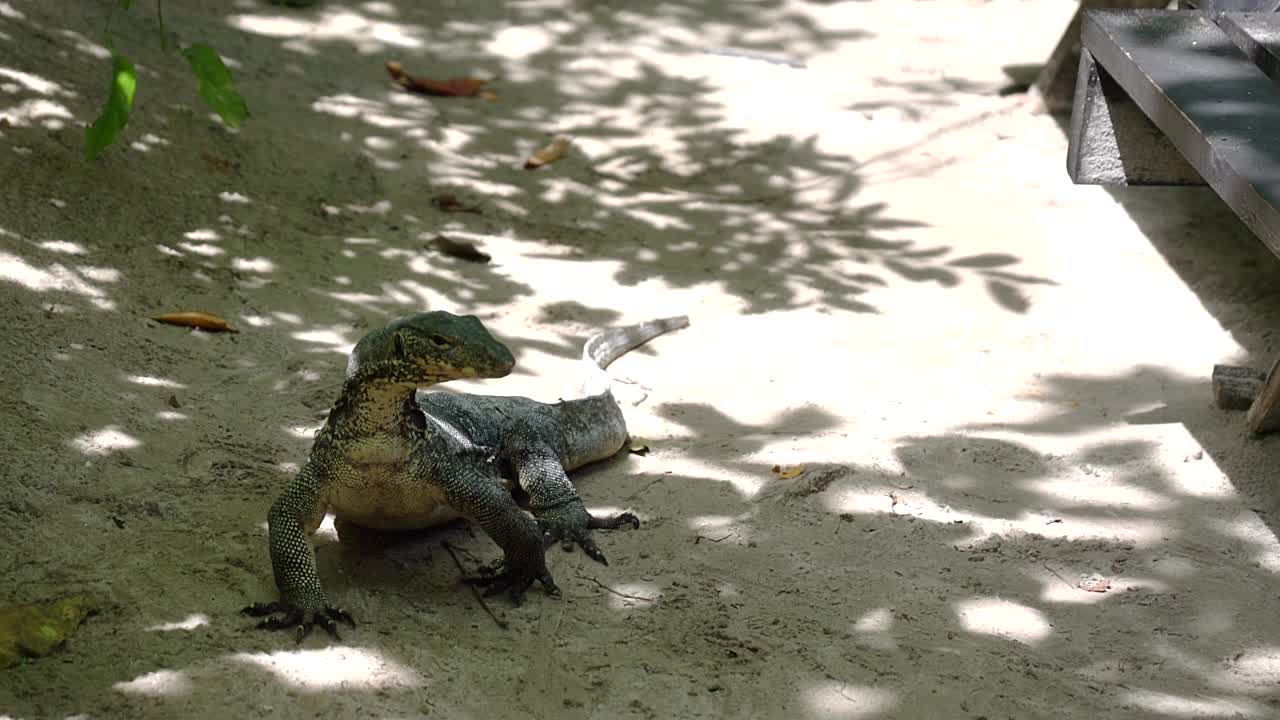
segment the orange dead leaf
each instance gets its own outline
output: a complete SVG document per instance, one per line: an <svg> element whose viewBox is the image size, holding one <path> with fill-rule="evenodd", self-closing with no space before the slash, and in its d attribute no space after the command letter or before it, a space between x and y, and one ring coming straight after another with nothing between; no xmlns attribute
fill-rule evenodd
<svg viewBox="0 0 1280 720"><path fill-rule="evenodd" d="M207 313L195 311L185 311L165 314L151 317L152 321L179 326L190 327L212 332L229 332L234 333L239 331L229 325L226 320L218 316Z"/></svg>
<svg viewBox="0 0 1280 720"><path fill-rule="evenodd" d="M533 170L553 162L561 158L566 154L571 142L569 138L562 136L558 136L550 143L534 152L525 163L524 168L528 170Z"/></svg>
<svg viewBox="0 0 1280 720"><path fill-rule="evenodd" d="M487 81L480 79L468 77L451 78L443 81L413 76L405 72L399 62L393 61L387 61L385 65L387 72L394 81L408 90L428 95L441 96L476 96Z"/></svg>
<svg viewBox="0 0 1280 720"><path fill-rule="evenodd" d="M778 465L774 465L770 471L778 475L780 479L793 479L799 476L805 472L806 466L802 464L801 465L789 466L786 467Z"/></svg>

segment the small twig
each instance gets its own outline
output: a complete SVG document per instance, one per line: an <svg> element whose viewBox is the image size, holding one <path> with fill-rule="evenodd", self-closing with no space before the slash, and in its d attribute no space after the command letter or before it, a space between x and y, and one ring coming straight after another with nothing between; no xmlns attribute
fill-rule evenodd
<svg viewBox="0 0 1280 720"><path fill-rule="evenodd" d="M653 602L657 599L655 597L637 596L624 593L615 590L609 587L595 578L579 574L578 573L577 578L592 582L604 590L614 595L627 599L648 602Z"/></svg>
<svg viewBox="0 0 1280 720"><path fill-rule="evenodd" d="M706 540L710 542L718 543L723 541L732 537L736 534L731 532L727 535L718 539L707 537L708 536L697 535L695 539L695 545L699 543L703 540Z"/></svg>
<svg viewBox="0 0 1280 720"><path fill-rule="evenodd" d="M469 584L478 603L493 620L498 627L505 630L509 627L508 623L497 615L490 607L484 598L478 587ZM461 576L465 581L466 575L466 571L456 554L452 545L446 541L442 541L442 546L449 554L457 566L461 574Z"/></svg>
<svg viewBox="0 0 1280 720"><path fill-rule="evenodd" d="M1050 567L1046 561L1042 562L1042 567L1048 571L1056 577L1061 581L1067 586L1073 589L1077 587L1071 583L1064 578L1057 572Z"/></svg>

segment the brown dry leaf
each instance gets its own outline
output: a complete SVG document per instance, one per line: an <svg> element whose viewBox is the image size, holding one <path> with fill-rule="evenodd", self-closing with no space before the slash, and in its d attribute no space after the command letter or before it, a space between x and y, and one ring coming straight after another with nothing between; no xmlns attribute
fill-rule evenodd
<svg viewBox="0 0 1280 720"><path fill-rule="evenodd" d="M239 170L239 163L222 158L207 151L201 151L200 156L207 166L210 171L228 175L235 175Z"/></svg>
<svg viewBox="0 0 1280 720"><path fill-rule="evenodd" d="M1111 580L1097 576L1092 576L1082 580L1079 584L1080 589L1090 592L1101 593L1107 592L1111 586Z"/></svg>
<svg viewBox="0 0 1280 720"><path fill-rule="evenodd" d="M218 316L207 313L195 311L182 311L150 317L152 320L162 323L180 326L190 327L212 332L228 332L235 333L239 331L229 325L226 320Z"/></svg>
<svg viewBox="0 0 1280 720"><path fill-rule="evenodd" d="M434 207L443 212L450 213L464 213L481 214L479 206L466 204L459 200L456 195L449 193L443 193L433 197L431 202Z"/></svg>
<svg viewBox="0 0 1280 720"><path fill-rule="evenodd" d="M412 76L405 72L399 62L393 61L387 61L385 65L387 72L394 81L408 90L428 95L453 97L476 96L487 81L480 79L468 77L460 77L443 80L433 80L428 78Z"/></svg>
<svg viewBox="0 0 1280 720"><path fill-rule="evenodd" d="M550 143L534 152L526 162L524 168L528 170L533 170L553 162L561 158L566 154L571 142L569 138L562 136L558 136Z"/></svg>
<svg viewBox="0 0 1280 720"><path fill-rule="evenodd" d="M804 473L806 469L806 465L802 464L801 465L787 466L776 465L772 467L771 472L775 473L782 479L793 479Z"/></svg>
<svg viewBox="0 0 1280 720"><path fill-rule="evenodd" d="M491 256L479 250L474 244L464 241L455 240L442 235L438 235L430 241L430 247L443 254L470 262L487 263L491 260Z"/></svg>

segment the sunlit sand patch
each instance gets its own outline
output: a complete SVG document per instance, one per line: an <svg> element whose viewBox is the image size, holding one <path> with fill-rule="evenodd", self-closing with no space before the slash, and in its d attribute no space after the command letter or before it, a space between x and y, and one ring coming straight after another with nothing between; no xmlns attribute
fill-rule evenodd
<svg viewBox="0 0 1280 720"><path fill-rule="evenodd" d="M145 674L129 681L116 682L113 686L115 690L128 694L157 697L170 696L178 696L190 694L192 690L192 684L189 676L184 672L168 670L162 670Z"/></svg>
<svg viewBox="0 0 1280 720"><path fill-rule="evenodd" d="M889 711L898 704L897 694L892 691L871 687L828 681L817 685L805 692L807 704L816 717L852 719L878 717Z"/></svg>
<svg viewBox="0 0 1280 720"><path fill-rule="evenodd" d="M278 651L271 653L240 653L230 656L233 660L260 668L273 674L281 681L298 688L309 690L322 690L330 688L339 688L346 691L400 687L421 687L425 682L415 670L385 658L378 650L356 647L331 646L323 649L311 650Z"/></svg>
<svg viewBox="0 0 1280 720"><path fill-rule="evenodd" d="M145 628L146 631L159 632L163 632L181 630L191 630L199 627L208 625L210 621L208 616L203 614L191 614L182 620L169 623L162 623Z"/></svg>
<svg viewBox="0 0 1280 720"><path fill-rule="evenodd" d="M87 455L106 456L116 451L135 448L141 445L140 441L122 431L116 426L108 426L100 430L85 432L70 441L70 445Z"/></svg>
<svg viewBox="0 0 1280 720"><path fill-rule="evenodd" d="M955 607L958 622L967 632L1008 638L1027 645L1035 645L1049 637L1052 632L1051 625L1041 611L1010 601L997 598L975 598L956 603Z"/></svg>
<svg viewBox="0 0 1280 720"><path fill-rule="evenodd" d="M1178 695L1151 690L1131 690L1121 695L1121 701L1163 717L1176 718L1208 718L1231 717L1247 718L1260 717L1272 717L1272 712L1259 702L1246 698L1234 698L1210 697L1197 693L1194 697Z"/></svg>

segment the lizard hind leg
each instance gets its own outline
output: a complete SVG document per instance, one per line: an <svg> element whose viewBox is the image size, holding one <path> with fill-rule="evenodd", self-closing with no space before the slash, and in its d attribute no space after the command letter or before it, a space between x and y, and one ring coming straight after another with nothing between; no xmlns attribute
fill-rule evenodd
<svg viewBox="0 0 1280 720"><path fill-rule="evenodd" d="M594 540L590 531L597 529L618 529L625 526L640 527L639 519L631 513L623 513L614 517L594 517L587 511L559 460L551 450L530 449L516 454L513 464L520 485L529 495L529 504L544 535L544 542L549 545L559 541L565 550L571 550L575 544L595 561L608 565L607 559Z"/></svg>

